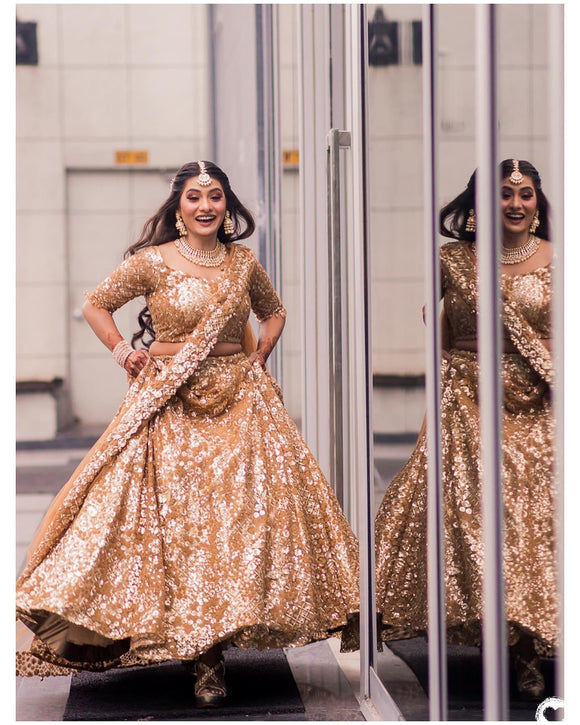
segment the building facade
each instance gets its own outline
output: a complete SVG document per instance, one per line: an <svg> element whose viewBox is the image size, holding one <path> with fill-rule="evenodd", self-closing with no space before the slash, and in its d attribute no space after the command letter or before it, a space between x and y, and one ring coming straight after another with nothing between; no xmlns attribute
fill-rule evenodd
<svg viewBox="0 0 580 725"><path fill-rule="evenodd" d="M72 424L97 427L107 422L127 386L123 374L111 365L108 351L94 338L79 313L84 294L115 267L145 220L163 200L172 172L187 159L212 158L230 174L231 183L258 218L259 234L250 242L264 258L290 311L278 365L290 411L299 422L302 417L302 381L309 354L304 350L304 247L321 241L300 238L300 46L300 6L278 5L274 27L255 5L50 5L17 5L17 20L24 26L36 25L36 64L17 64L17 437L23 440L46 439ZM419 49L421 5L368 5L370 51L368 74L372 267L372 337L375 384L374 429L385 440L410 437L419 429L424 403L424 356L422 234L422 69ZM547 168L547 44L545 38L547 5L499 6L500 119L503 155L530 158L540 169ZM474 8L466 4L440 7L441 180L442 203L461 190L475 165L474 68ZM130 337L142 302L135 302L116 314L122 333ZM272 61L265 74L264 57ZM275 164L263 163L276 154ZM274 235L274 252L267 251Z"/></svg>

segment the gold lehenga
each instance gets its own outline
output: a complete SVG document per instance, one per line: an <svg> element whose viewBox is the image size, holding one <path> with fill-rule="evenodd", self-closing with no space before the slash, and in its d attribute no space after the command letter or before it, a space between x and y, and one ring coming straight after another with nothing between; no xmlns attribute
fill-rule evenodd
<svg viewBox="0 0 580 725"><path fill-rule="evenodd" d="M226 275L212 283L166 268L157 249L150 248L129 258L88 297L94 303L112 311L138 293L146 296L158 340L187 342L174 357L157 358L160 371L150 362L131 386L111 424L70 479L47 514L17 585L17 616L36 633L30 648L16 655L19 675L56 675L80 669L103 669L175 659L191 660L219 642L262 648L301 645L338 633L358 609L358 545L335 496L284 407L275 380L259 366L250 364L245 353L213 358L207 355L217 341L241 340L251 306L260 320L285 312L264 271L249 248L237 244Z"/></svg>
<svg viewBox="0 0 580 725"><path fill-rule="evenodd" d="M553 426L549 387L553 377L550 355L539 338L550 337L551 271L550 265L527 274L503 278L504 326L518 353L503 355L504 410L503 417L503 468L505 543L504 548L505 608L512 644L522 632L532 634L538 653L552 656L558 641L557 617L558 601L554 525ZM451 643L480 645L482 611L482 549L480 495L480 447L478 393L478 365L476 353L451 348L449 361L442 362L442 402L441 406L444 507L446 606L448 639ZM403 470L391 482L376 517L376 564L377 606L382 618L382 640L387 641L419 635L427 631L426 530L427 485L426 437L423 432ZM467 243L451 242L441 248L442 284L452 339L473 339L476 334L476 306L475 259Z"/></svg>

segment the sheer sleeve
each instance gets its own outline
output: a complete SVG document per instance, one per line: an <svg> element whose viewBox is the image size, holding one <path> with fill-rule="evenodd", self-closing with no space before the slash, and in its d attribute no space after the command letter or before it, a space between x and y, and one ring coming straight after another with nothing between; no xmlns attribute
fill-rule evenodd
<svg viewBox="0 0 580 725"><path fill-rule="evenodd" d="M261 264L255 259L249 282L249 292L251 303L251 307L259 322L263 322L273 316L277 316L286 317L286 311L265 270Z"/></svg>
<svg viewBox="0 0 580 725"><path fill-rule="evenodd" d="M138 253L128 258L91 292L85 292L86 299L97 307L105 309L112 313L133 298L141 296L145 296L153 291L156 285L155 271L149 253L145 252Z"/></svg>

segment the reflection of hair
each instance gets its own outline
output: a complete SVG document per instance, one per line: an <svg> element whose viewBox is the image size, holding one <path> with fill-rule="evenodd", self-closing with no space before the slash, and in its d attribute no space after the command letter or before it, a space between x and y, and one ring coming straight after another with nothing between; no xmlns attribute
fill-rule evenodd
<svg viewBox="0 0 580 725"><path fill-rule="evenodd" d="M190 162L183 165L177 172L172 180L170 194L155 214L145 222L139 240L127 249L124 256L128 257L145 248L164 244L175 240L178 236L175 225L176 215L185 183L190 178L199 176L201 172L199 162ZM234 228L233 235L226 235L222 224L218 231L218 240L224 244L247 238L254 232L255 224L252 214L240 201L232 190L227 176L215 163L204 161L205 169L211 178L221 184L225 195L227 209L230 213ZM154 332L149 311L146 305L137 317L141 329L132 336L132 344L141 339L145 347L149 347L154 338ZM146 332L153 338L147 342L143 340Z"/></svg>
<svg viewBox="0 0 580 725"><path fill-rule="evenodd" d="M470 209L475 209L476 193L476 179L477 171L474 171L468 182L466 189L454 199L442 208L440 214L440 232L443 236L462 241L475 241L476 237L475 232L470 232L465 229ZM535 233L537 237L548 240L550 239L550 205L541 187L541 181L538 171L529 161L519 160L519 169L522 174L531 178L535 189L540 223ZM505 159L499 166L501 180L509 177L513 170L513 159Z"/></svg>

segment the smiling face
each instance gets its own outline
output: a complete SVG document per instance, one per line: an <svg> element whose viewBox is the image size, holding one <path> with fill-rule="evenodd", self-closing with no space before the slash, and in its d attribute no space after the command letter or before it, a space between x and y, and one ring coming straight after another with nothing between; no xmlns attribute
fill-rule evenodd
<svg viewBox="0 0 580 725"><path fill-rule="evenodd" d="M224 191L220 183L212 178L211 185L205 186L199 185L197 176L187 180L180 198L179 209L192 243L196 241L206 244L210 241L215 241L219 229L224 220L226 209L226 199Z"/></svg>
<svg viewBox="0 0 580 725"><path fill-rule="evenodd" d="M513 184L508 177L501 182L501 210L504 235L509 238L520 237L527 237L538 203L536 192L532 179L528 176L524 176L520 184Z"/></svg>

